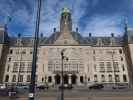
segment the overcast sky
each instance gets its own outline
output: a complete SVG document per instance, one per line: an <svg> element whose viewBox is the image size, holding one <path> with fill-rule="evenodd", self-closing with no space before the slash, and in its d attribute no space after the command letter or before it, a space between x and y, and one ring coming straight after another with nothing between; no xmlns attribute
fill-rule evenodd
<svg viewBox="0 0 133 100"><path fill-rule="evenodd" d="M48 36L52 34L53 30L54 26L55 27L59 30L59 23L61 10L63 7L67 7L71 9L72 16L73 22L73 29L74 31L76 27L78 27L81 34L85 36L87 36L90 31L93 35L98 36L103 36L105 35L109 37L110 33L114 33L117 35L122 35L124 26L124 18L126 17L128 24L129 27L133 27L133 0L41 0L43 1L42 6L41 18L40 33L44 33L44 36ZM6 21L6 17L9 16L7 15L12 16L12 20L9 24L8 27L8 31L11 35L15 35L15 36L19 33L21 33L26 36L34 34L35 21L36 13L36 2L34 2L38 0L0 0L0 25L3 25Z"/></svg>

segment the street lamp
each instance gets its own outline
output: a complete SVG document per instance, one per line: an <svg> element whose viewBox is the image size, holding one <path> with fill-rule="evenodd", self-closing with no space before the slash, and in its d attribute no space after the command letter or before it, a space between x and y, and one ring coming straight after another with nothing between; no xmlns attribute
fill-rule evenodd
<svg viewBox="0 0 133 100"><path fill-rule="evenodd" d="M36 69L37 55L39 40L39 31L40 21L41 7L41 0L38 0L37 4L38 3L37 13L36 24L35 31L34 44L33 55L32 64L31 79L30 85L29 88L29 100L34 100L35 90L35 83Z"/></svg>
<svg viewBox="0 0 133 100"><path fill-rule="evenodd" d="M61 77L62 81L61 86L61 100L64 100L64 83L63 72L63 68L64 62L63 64L65 57L67 61L68 59L68 58L64 56L64 51L67 49L63 49L61 52Z"/></svg>

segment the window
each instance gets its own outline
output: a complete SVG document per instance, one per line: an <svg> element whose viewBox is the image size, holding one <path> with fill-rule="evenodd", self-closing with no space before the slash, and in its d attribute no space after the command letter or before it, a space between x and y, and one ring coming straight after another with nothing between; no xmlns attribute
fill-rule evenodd
<svg viewBox="0 0 133 100"><path fill-rule="evenodd" d="M119 48L119 53L122 54L122 50L120 49Z"/></svg>
<svg viewBox="0 0 133 100"><path fill-rule="evenodd" d="M23 82L23 75L19 75L18 78L19 76L18 81L19 82Z"/></svg>
<svg viewBox="0 0 133 100"><path fill-rule="evenodd" d="M96 67L97 67L95 63L94 65L94 70L96 73L97 69Z"/></svg>
<svg viewBox="0 0 133 100"><path fill-rule="evenodd" d="M51 63L49 63L48 66L48 71L52 71L53 64Z"/></svg>
<svg viewBox="0 0 133 100"><path fill-rule="evenodd" d="M115 75L115 80L116 82L120 82L120 78L119 75Z"/></svg>
<svg viewBox="0 0 133 100"><path fill-rule="evenodd" d="M26 63L22 62L20 64L20 72L25 72L25 64Z"/></svg>
<svg viewBox="0 0 133 100"><path fill-rule="evenodd" d="M123 63L122 68L122 70L125 71L125 68Z"/></svg>
<svg viewBox="0 0 133 100"><path fill-rule="evenodd" d="M12 48L9 52L11 55L13 52Z"/></svg>
<svg viewBox="0 0 133 100"><path fill-rule="evenodd" d="M88 78L88 83L90 80L90 78Z"/></svg>
<svg viewBox="0 0 133 100"><path fill-rule="evenodd" d="M107 62L107 72L112 72L111 62Z"/></svg>
<svg viewBox="0 0 133 100"><path fill-rule="evenodd" d="M94 82L97 82L98 80L97 75L94 75Z"/></svg>
<svg viewBox="0 0 133 100"><path fill-rule="evenodd" d="M8 59L9 63L11 61L11 57L9 57Z"/></svg>
<svg viewBox="0 0 133 100"><path fill-rule="evenodd" d="M100 66L99 64L100 68L100 72L105 72L104 62L100 62Z"/></svg>
<svg viewBox="0 0 133 100"><path fill-rule="evenodd" d="M48 82L51 83L52 81L52 77L50 75L48 78Z"/></svg>
<svg viewBox="0 0 133 100"><path fill-rule="evenodd" d="M12 80L12 82L16 82L16 75L13 75Z"/></svg>
<svg viewBox="0 0 133 100"><path fill-rule="evenodd" d="M83 76L80 76L80 82L83 83L84 81Z"/></svg>
<svg viewBox="0 0 133 100"><path fill-rule="evenodd" d="M123 57L121 57L121 61L123 61Z"/></svg>
<svg viewBox="0 0 133 100"><path fill-rule="evenodd" d="M89 68L89 63L88 66L88 73L90 69ZM78 65L78 64L77 63L77 65Z"/></svg>
<svg viewBox="0 0 133 100"><path fill-rule="evenodd" d="M95 54L95 50L93 50L93 54Z"/></svg>
<svg viewBox="0 0 133 100"><path fill-rule="evenodd" d="M93 60L96 61L96 57L94 56L93 55Z"/></svg>
<svg viewBox="0 0 133 100"><path fill-rule="evenodd" d="M105 82L105 76L103 75L101 75L101 81L104 82Z"/></svg>
<svg viewBox="0 0 133 100"><path fill-rule="evenodd" d="M31 48L30 50L30 54L33 54L33 50Z"/></svg>
<svg viewBox="0 0 133 100"><path fill-rule="evenodd" d="M13 68L13 72L18 72L18 63L16 62L14 62Z"/></svg>
<svg viewBox="0 0 133 100"><path fill-rule="evenodd" d="M114 65L114 70L115 72L119 72L119 69L118 62L114 62L113 67Z"/></svg>
<svg viewBox="0 0 133 100"><path fill-rule="evenodd" d="M31 54L34 52L30 51L30 55Z"/></svg>
<svg viewBox="0 0 133 100"><path fill-rule="evenodd" d="M26 54L26 50L24 49L22 52L22 54Z"/></svg>
<svg viewBox="0 0 133 100"><path fill-rule="evenodd" d="M127 82L127 79L126 75L123 75L123 81L126 82Z"/></svg>
<svg viewBox="0 0 133 100"><path fill-rule="evenodd" d="M110 75L108 76L109 82L112 82L112 75Z"/></svg>
<svg viewBox="0 0 133 100"><path fill-rule="evenodd" d="M31 76L29 75L27 75L27 82L30 82L31 78Z"/></svg>
<svg viewBox="0 0 133 100"><path fill-rule="evenodd" d="M9 75L6 75L5 80L5 82L8 82L9 80Z"/></svg>
<svg viewBox="0 0 133 100"><path fill-rule="evenodd" d="M10 67L9 63L7 67L7 72L9 72L10 68Z"/></svg>
<svg viewBox="0 0 133 100"><path fill-rule="evenodd" d="M16 54L19 54L19 49L16 49Z"/></svg>
<svg viewBox="0 0 133 100"><path fill-rule="evenodd" d="M32 68L32 63L30 62L28 63L27 72L31 72Z"/></svg>

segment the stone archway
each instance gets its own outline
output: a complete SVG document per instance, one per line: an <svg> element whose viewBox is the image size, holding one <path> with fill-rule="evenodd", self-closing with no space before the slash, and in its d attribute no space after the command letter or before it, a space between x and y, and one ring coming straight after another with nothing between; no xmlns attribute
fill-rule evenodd
<svg viewBox="0 0 133 100"><path fill-rule="evenodd" d="M60 75L56 74L58 75L55 75L55 82L56 84L60 84L61 80L61 79Z"/></svg>
<svg viewBox="0 0 133 100"><path fill-rule="evenodd" d="M64 80L64 84L68 84L68 78L69 78L67 74L65 74L63 78Z"/></svg>
<svg viewBox="0 0 133 100"><path fill-rule="evenodd" d="M71 82L72 84L76 84L77 82L77 77L74 73L71 77Z"/></svg>

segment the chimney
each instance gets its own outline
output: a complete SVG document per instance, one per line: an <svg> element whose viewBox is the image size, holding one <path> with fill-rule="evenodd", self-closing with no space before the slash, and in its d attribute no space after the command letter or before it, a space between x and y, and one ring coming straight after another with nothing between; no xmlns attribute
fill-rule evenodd
<svg viewBox="0 0 133 100"><path fill-rule="evenodd" d="M76 30L77 34L79 30L77 26Z"/></svg>
<svg viewBox="0 0 133 100"><path fill-rule="evenodd" d="M56 28L54 28L53 30L54 34L56 32Z"/></svg>
<svg viewBox="0 0 133 100"><path fill-rule="evenodd" d="M114 37L114 33L111 33L111 37Z"/></svg>
<svg viewBox="0 0 133 100"><path fill-rule="evenodd" d="M93 34L89 33L89 37L93 36L91 35Z"/></svg>
<svg viewBox="0 0 133 100"><path fill-rule="evenodd" d="M18 33L18 38L21 38L21 33Z"/></svg>

